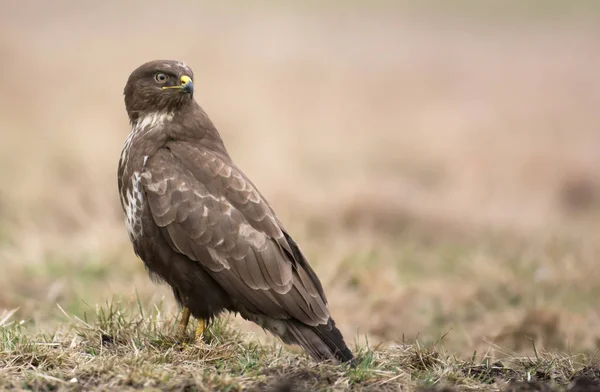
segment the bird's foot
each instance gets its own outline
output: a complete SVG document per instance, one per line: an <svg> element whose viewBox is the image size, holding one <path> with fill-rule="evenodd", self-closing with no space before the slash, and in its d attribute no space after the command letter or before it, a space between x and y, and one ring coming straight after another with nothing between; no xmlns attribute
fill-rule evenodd
<svg viewBox="0 0 600 392"><path fill-rule="evenodd" d="M183 342L181 346L183 350L191 350L200 348L205 347L207 343L207 339L209 336L209 332L207 328L206 320L202 319L198 319L197 327L196 328L193 341L189 341L189 340L185 338L185 333L183 336Z"/></svg>
<svg viewBox="0 0 600 392"><path fill-rule="evenodd" d="M181 317L178 324L178 335L180 338L184 338L186 333L187 326L189 322L190 316L190 311L187 307L182 309Z"/></svg>
<svg viewBox="0 0 600 392"><path fill-rule="evenodd" d="M182 311L177 330L178 337L182 342L182 347L185 349L189 349L191 345L202 346L206 345L206 338L208 334L206 320L202 319L198 319L197 327L195 331L194 340L192 344L191 344L187 342L186 336L186 332L189 321L191 314L189 308L184 307Z"/></svg>
<svg viewBox="0 0 600 392"><path fill-rule="evenodd" d="M206 329L206 320L202 319L198 319L198 322L197 327L195 333L194 343L197 345L203 345L206 343L205 338L207 330Z"/></svg>

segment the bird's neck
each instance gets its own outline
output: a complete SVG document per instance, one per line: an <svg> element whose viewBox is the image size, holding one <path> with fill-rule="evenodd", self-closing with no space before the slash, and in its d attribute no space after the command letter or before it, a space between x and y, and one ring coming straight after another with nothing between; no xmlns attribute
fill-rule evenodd
<svg viewBox="0 0 600 392"><path fill-rule="evenodd" d="M153 145L163 145L169 141L188 141L203 144L211 147L215 151L219 151L228 157L228 154L218 131L204 110L193 100L189 105L172 110L163 110L141 113L136 118L131 120L132 128L130 137L137 140L146 139L153 139Z"/></svg>

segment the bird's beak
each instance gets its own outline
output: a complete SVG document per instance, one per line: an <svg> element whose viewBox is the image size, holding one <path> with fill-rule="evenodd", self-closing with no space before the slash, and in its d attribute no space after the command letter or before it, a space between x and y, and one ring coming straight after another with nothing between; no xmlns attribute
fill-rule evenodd
<svg viewBox="0 0 600 392"><path fill-rule="evenodd" d="M181 79L181 87L183 92L191 94L193 93L194 89L193 83L191 78L185 75L182 75L180 81Z"/></svg>
<svg viewBox="0 0 600 392"><path fill-rule="evenodd" d="M186 93L193 94L194 88L192 80L189 76L184 75L180 77L181 84L178 86L166 86L162 87L163 90L170 89L178 89Z"/></svg>

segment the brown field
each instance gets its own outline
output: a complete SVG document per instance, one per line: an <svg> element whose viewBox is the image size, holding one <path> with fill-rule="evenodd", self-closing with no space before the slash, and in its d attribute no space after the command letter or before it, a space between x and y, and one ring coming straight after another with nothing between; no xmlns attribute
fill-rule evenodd
<svg viewBox="0 0 600 392"><path fill-rule="evenodd" d="M348 341L385 350L438 347L460 359L552 355L578 363L598 362L594 355L600 348L600 115L600 7L592 2L540 2L527 6L516 1L502 2L503 6L462 0L453 7L439 3L262 2L258 3L143 2L17 1L0 0L3 11L0 27L0 261L0 330L20 324L19 331L30 339L70 325L74 318L93 318L98 306L114 301L153 310L160 304L161 316L171 321L178 313L169 289L152 283L129 245L116 190L116 164L129 129L121 93L129 73L143 62L158 58L184 59L196 72L197 99L217 125L233 158L257 184L301 246L324 283L334 317ZM43 384L13 382L21 388L49 388L73 377L38 369L28 376ZM245 339L273 342L256 328L236 318L228 327L250 333ZM14 380L23 380L10 370L11 350L5 343L0 359ZM415 386L428 384L414 374L395 380ZM248 385L233 377L233 389Z"/></svg>

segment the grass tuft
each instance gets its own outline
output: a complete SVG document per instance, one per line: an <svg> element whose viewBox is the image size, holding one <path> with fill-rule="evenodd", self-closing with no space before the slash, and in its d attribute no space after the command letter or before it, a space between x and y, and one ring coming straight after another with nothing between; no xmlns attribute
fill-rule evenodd
<svg viewBox="0 0 600 392"><path fill-rule="evenodd" d="M217 319L210 325L204 344L195 344L191 332L185 336L176 336L178 315L165 314L160 305L144 309L139 301L126 302L115 300L95 308L95 312L82 319L64 313L68 319L64 327L49 334L30 334L22 323L11 320L15 312L4 312L0 326L0 389L25 390L134 390L141 389L174 391L179 390L207 391L212 390L400 390L456 390L517 391L543 384L547 391L574 390L584 385L593 385L600 376L600 370L582 356L574 357L537 351L533 357L508 357L502 362L486 358L476 363L477 354L466 360L446 355L440 341L431 347L424 347L418 344L369 347L368 343L356 347L357 364L354 368L347 365L317 364L302 354L297 354L276 344L263 346L233 328L227 317Z"/></svg>

